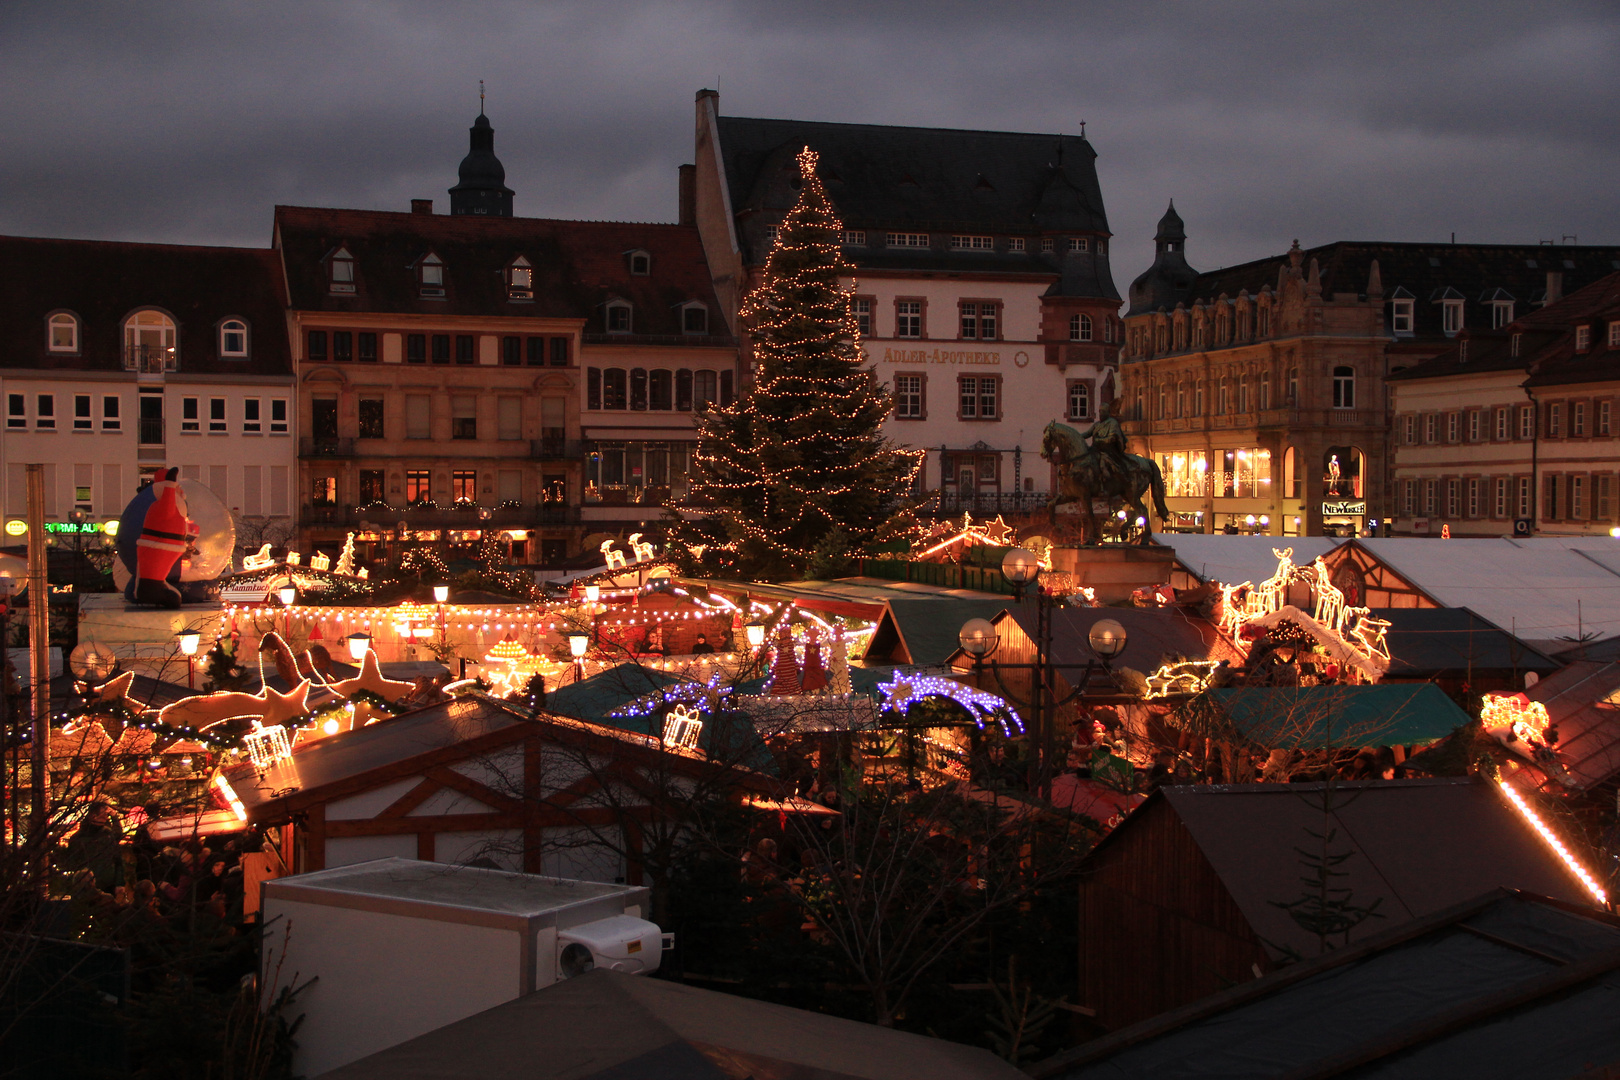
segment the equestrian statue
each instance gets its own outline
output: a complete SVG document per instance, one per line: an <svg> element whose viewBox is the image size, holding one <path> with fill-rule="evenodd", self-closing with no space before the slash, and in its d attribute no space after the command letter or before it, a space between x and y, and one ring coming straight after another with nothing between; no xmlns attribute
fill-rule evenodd
<svg viewBox="0 0 1620 1080"><path fill-rule="evenodd" d="M1055 420L1045 428L1040 456L1058 466L1058 490L1049 503L1049 516L1055 526L1057 506L1073 502L1080 508L1082 544L1095 544L1101 541L1101 532L1092 507L1093 499L1106 499L1111 513L1124 504L1134 511L1134 519L1142 522L1138 541L1145 544L1152 537L1142 496L1151 490L1154 508L1163 522L1171 516L1165 505L1165 487L1161 472L1152 459L1126 452L1123 430L1105 402L1096 423L1084 433Z"/></svg>

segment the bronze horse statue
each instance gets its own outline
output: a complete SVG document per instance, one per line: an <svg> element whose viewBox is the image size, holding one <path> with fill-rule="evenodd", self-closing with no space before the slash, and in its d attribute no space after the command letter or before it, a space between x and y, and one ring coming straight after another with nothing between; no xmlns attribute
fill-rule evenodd
<svg viewBox="0 0 1620 1080"><path fill-rule="evenodd" d="M1093 498L1106 498L1111 506L1124 502L1134 513L1134 518L1141 523L1140 543L1146 543L1152 536L1143 495L1152 492L1153 506L1163 523L1171 515L1165 504L1165 486L1159 467L1152 459L1125 453L1123 470L1116 460L1104 460L1107 452L1092 449L1078 430L1053 420L1043 434L1041 457L1059 466L1058 490L1049 502L1049 518L1055 526L1057 507L1070 502L1079 506L1082 529L1082 544L1100 543L1101 531L1092 508Z"/></svg>

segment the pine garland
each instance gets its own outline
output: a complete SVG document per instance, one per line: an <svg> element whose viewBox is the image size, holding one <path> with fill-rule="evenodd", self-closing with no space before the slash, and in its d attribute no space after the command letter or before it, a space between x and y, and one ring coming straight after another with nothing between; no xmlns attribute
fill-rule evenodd
<svg viewBox="0 0 1620 1080"><path fill-rule="evenodd" d="M838 282L857 270L842 255L842 226L816 173L817 155L806 147L798 157L802 183L799 200L785 218L766 264L763 281L746 299L740 313L752 344L754 382L734 405L714 406L697 417L699 443L691 501L705 516L672 524L673 535L687 546L716 548L712 562L728 562L731 571L767 579L835 566L866 545L896 535L911 524L907 496L921 461L921 453L897 448L881 432L892 410L892 398L866 365L850 295Z"/></svg>

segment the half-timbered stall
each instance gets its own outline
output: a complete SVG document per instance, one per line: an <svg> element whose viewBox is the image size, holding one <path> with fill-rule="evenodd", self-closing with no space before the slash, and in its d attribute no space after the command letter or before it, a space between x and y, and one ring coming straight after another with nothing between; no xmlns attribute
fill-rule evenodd
<svg viewBox="0 0 1620 1080"><path fill-rule="evenodd" d="M245 822L260 826L291 826L292 869L299 873L394 856L457 864L485 860L497 867L578 879L641 884L642 837L647 828L675 811L669 800L680 793L739 796L772 794L775 785L767 776L708 759L701 751L651 736L544 713L471 694L324 739L297 753L279 752L218 774L216 786Z"/></svg>

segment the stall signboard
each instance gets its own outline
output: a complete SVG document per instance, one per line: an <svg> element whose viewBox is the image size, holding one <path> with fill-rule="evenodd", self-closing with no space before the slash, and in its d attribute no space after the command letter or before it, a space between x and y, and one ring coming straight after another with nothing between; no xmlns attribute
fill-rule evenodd
<svg viewBox="0 0 1620 1080"><path fill-rule="evenodd" d="M1354 516L1364 516L1366 512L1366 503L1364 499L1355 501L1324 501L1322 505L1322 516L1327 517Z"/></svg>

